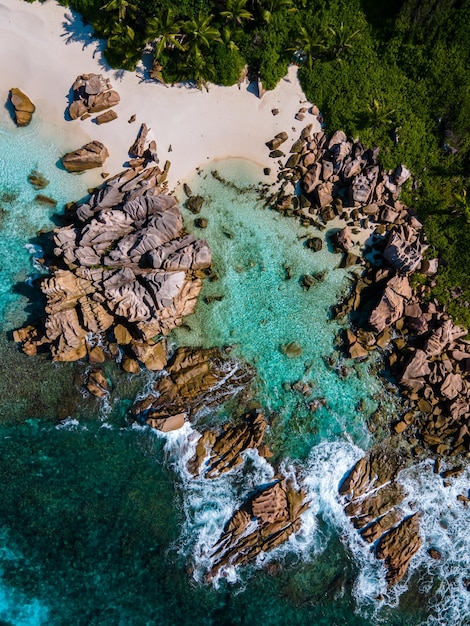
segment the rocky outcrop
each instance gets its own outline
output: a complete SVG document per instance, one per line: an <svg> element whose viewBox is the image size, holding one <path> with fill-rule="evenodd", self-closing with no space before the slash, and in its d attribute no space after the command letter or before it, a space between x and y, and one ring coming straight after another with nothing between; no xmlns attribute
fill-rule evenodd
<svg viewBox="0 0 470 626"><path fill-rule="evenodd" d="M134 359L136 366L127 361L128 371L138 371L140 363L154 370L162 369L167 361L165 344L155 339L181 323L184 316L192 312L202 285L202 279L211 264L211 252L206 242L184 233L182 215L174 197L163 194L158 182L163 172L157 167L140 170L128 170L112 178L102 187L94 191L89 200L68 211L73 224L53 231L54 256L50 261L52 269L51 275L42 279L41 289L46 298L46 318L42 329L16 331L15 339L23 344L23 350L31 355L40 347L49 349L55 361L71 361L82 358L96 345L119 344L127 359Z"/></svg>
<svg viewBox="0 0 470 626"><path fill-rule="evenodd" d="M395 527L382 536L378 542L376 553L377 558L384 560L384 564L387 570L386 579L389 588L395 585L402 579L406 572L412 558L421 547L422 541L419 535L419 521L418 514L416 512L402 521Z"/></svg>
<svg viewBox="0 0 470 626"><path fill-rule="evenodd" d="M403 579L412 557L421 547L422 541L419 535L419 526L417 513L404 519L399 506L406 494L403 487L395 481L405 461L395 449L381 446L372 449L355 464L339 488L339 494L344 497L346 503L344 509L346 514L360 534L363 540L369 543L376 542L375 555L378 559L383 559L386 570L386 580L389 588Z"/></svg>
<svg viewBox="0 0 470 626"><path fill-rule="evenodd" d="M13 107L15 116L15 122L18 127L26 126L31 122L32 116L35 110L35 106L27 95L17 88L12 88L9 93L10 102Z"/></svg>
<svg viewBox="0 0 470 626"><path fill-rule="evenodd" d="M216 577L223 568L235 566L252 562L260 553L269 551L285 542L291 535L299 530L301 526L301 515L309 507L305 500L306 493L282 479L279 479L256 493L240 508L235 512L227 523L221 536L215 545L212 554L212 566L208 574L208 580Z"/></svg>
<svg viewBox="0 0 470 626"><path fill-rule="evenodd" d="M82 74L77 77L72 87L73 93L73 100L68 108L68 113L71 119L74 120L83 116L101 112L118 104L120 100L119 94L113 89L109 80L101 75L93 74Z"/></svg>
<svg viewBox="0 0 470 626"><path fill-rule="evenodd" d="M220 405L229 398L243 394L254 375L254 371L236 360L225 358L219 348L195 350L188 348L179 348L168 365L163 376L155 382L152 392L133 406L132 414L137 421L147 424L159 430L169 430L169 424L177 424L178 429L186 420L190 420L203 407L208 408ZM260 425L257 425L253 433L259 432Z"/></svg>
<svg viewBox="0 0 470 626"><path fill-rule="evenodd" d="M423 252L429 247L421 242L421 234L409 225L403 224L395 228L390 234L383 255L384 259L395 269L405 274L410 274L416 271L421 265Z"/></svg>
<svg viewBox="0 0 470 626"><path fill-rule="evenodd" d="M204 431L198 442L195 453L188 463L188 470L194 475L202 474L206 478L215 478L243 463L242 453L248 449L257 449L265 455L268 453L266 446L262 446L263 437L267 426L267 422L262 414L257 412L252 412L243 417L241 423L225 426L221 431L209 430Z"/></svg>
<svg viewBox="0 0 470 626"><path fill-rule="evenodd" d="M63 165L68 172L79 172L94 168L101 167L109 155L107 148L100 141L93 141L86 144L80 148L62 156L61 160Z"/></svg>
<svg viewBox="0 0 470 626"><path fill-rule="evenodd" d="M388 281L382 296L378 304L372 312L369 318L369 323L371 327L375 332L380 333L387 327L398 321L403 315L406 302L411 298L412 294L408 279L404 276L401 276L397 274Z"/></svg>

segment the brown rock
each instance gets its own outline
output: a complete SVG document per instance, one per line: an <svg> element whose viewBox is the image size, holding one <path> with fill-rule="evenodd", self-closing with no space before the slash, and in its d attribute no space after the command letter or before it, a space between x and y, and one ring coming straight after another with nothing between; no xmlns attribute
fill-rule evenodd
<svg viewBox="0 0 470 626"><path fill-rule="evenodd" d="M273 139L267 142L266 141L266 146L272 151L278 149L281 144L285 142L288 138L288 134L285 132L281 132L276 135Z"/></svg>
<svg viewBox="0 0 470 626"><path fill-rule="evenodd" d="M114 328L114 335L117 343L121 345L125 345L129 344L132 340L132 336L126 327L121 324L117 324Z"/></svg>
<svg viewBox="0 0 470 626"><path fill-rule="evenodd" d="M164 340L157 343L147 342L137 343L139 342L133 342L131 348L137 359L144 364L147 369L153 371L158 371L163 370L167 362L166 343Z"/></svg>
<svg viewBox="0 0 470 626"><path fill-rule="evenodd" d="M422 545L422 541L419 535L419 524L418 515L415 513L404 520L397 526L381 537L378 543L376 552L377 558L384 560L384 564L387 570L386 579L389 588L395 585L402 579L405 574L411 559Z"/></svg>
<svg viewBox="0 0 470 626"><path fill-rule="evenodd" d="M195 476L199 473L203 461L207 459L203 471L205 478L215 478L239 465L243 462L242 453L248 449L260 449L267 424L263 416L257 412L253 412L246 415L241 423L234 426L228 426L219 433L215 431L206 431L199 440L195 455L188 463L188 468Z"/></svg>
<svg viewBox="0 0 470 626"><path fill-rule="evenodd" d="M81 148L66 154L62 158L62 162L66 170L70 172L78 172L102 166L109 155L107 148L102 143L97 141L93 141L85 145Z"/></svg>
<svg viewBox="0 0 470 626"><path fill-rule="evenodd" d="M125 371L132 374L136 374L140 373L140 367L136 359L128 358L130 357L125 357L122 362L122 366L124 370Z"/></svg>
<svg viewBox="0 0 470 626"><path fill-rule="evenodd" d="M105 360L105 355L102 347L98 346L96 346L89 350L88 355L88 359L91 364L95 365L103 363Z"/></svg>
<svg viewBox="0 0 470 626"><path fill-rule="evenodd" d="M109 385L106 379L103 374L99 368L94 368L88 375L87 380L85 385L87 390L98 398L102 398L109 394Z"/></svg>
<svg viewBox="0 0 470 626"><path fill-rule="evenodd" d="M143 123L140 128L135 141L130 147L128 152L132 156L140 158L144 156L145 148L145 144L149 130L149 129L145 123Z"/></svg>
<svg viewBox="0 0 470 626"><path fill-rule="evenodd" d="M383 516L375 520L369 525L361 530L360 534L363 539L369 543L375 542L379 537L389 530L402 519L402 515L398 509L392 509Z"/></svg>
<svg viewBox="0 0 470 626"><path fill-rule="evenodd" d="M163 419L181 413L186 413L189 419L202 407L218 406L228 398L242 393L244 389L251 380L254 374L249 368L244 368L237 362L224 359L219 349L194 350L187 348L180 348L176 352L166 369L168 375L157 380L154 385L155 394L150 394L142 400L136 403L132 409L132 414L138 419L144 418Z"/></svg>
<svg viewBox="0 0 470 626"><path fill-rule="evenodd" d="M269 551L285 542L292 534L300 529L301 525L300 515L305 511L308 505L304 503L305 493L285 485L284 481L277 481L256 494L239 509L235 513L226 525L222 534L215 546L212 554L213 562L208 578L213 578L223 567L244 564L253 560L262 552ZM251 533L245 532L252 519Z"/></svg>
<svg viewBox="0 0 470 626"><path fill-rule="evenodd" d="M339 249L341 251L348 252L351 247L352 247L351 234L350 228L346 226L342 229L334 233L331 237L332 242L335 248Z"/></svg>
<svg viewBox="0 0 470 626"><path fill-rule="evenodd" d="M26 126L31 122L32 116L35 110L35 106L26 94L24 94L19 88L11 88L9 95L10 101L14 109L15 115L15 122L18 127Z"/></svg>
<svg viewBox="0 0 470 626"><path fill-rule="evenodd" d="M118 118L118 114L113 110L108 110L106 111L95 118L95 122L99 125L110 122Z"/></svg>
<svg viewBox="0 0 470 626"><path fill-rule="evenodd" d="M403 460L397 452L391 448L383 447L377 447L372 449L356 463L339 488L340 495L346 495L352 499L357 498L378 487L395 479L403 464Z"/></svg>
<svg viewBox="0 0 470 626"><path fill-rule="evenodd" d="M163 432L168 432L179 429L184 425L186 418L186 413L183 412L178 414L161 418L148 418L146 421L147 424L152 427Z"/></svg>

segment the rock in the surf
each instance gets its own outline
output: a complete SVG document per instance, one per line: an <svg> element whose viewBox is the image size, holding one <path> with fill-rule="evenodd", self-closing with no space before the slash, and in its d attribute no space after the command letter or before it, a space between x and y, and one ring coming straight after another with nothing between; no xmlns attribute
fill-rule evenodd
<svg viewBox="0 0 470 626"><path fill-rule="evenodd" d="M153 391L133 406L132 413L136 420L160 430L168 429L167 421L175 416L184 416L177 427L182 426L184 420L190 420L200 409L218 406L229 398L242 395L254 375L254 370L232 359L225 358L221 350L217 348L202 349L178 348L165 370L166 375L158 379L153 386Z"/></svg>
<svg viewBox="0 0 470 626"><path fill-rule="evenodd" d="M234 513L226 525L211 554L212 565L208 575L208 580L216 577L223 568L246 564L253 561L259 554L269 551L285 542L294 533L299 531L301 527L301 515L308 507L305 492L286 480L281 478L260 489L239 508Z"/></svg>
<svg viewBox="0 0 470 626"><path fill-rule="evenodd" d="M220 431L214 430L205 430L198 441L195 453L188 463L188 470L195 475L202 474L206 478L215 478L243 463L242 453L248 449L260 449L267 424L263 415L257 411L246 414L238 424L224 426Z"/></svg>

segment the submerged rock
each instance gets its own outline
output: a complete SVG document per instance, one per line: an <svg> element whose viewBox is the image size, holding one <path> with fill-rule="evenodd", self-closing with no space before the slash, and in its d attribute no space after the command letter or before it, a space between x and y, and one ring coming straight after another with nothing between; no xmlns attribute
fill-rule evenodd
<svg viewBox="0 0 470 626"><path fill-rule="evenodd" d="M302 355L302 347L298 343L294 342L289 342L291 343L281 345L280 348L281 352L289 358L296 358Z"/></svg>

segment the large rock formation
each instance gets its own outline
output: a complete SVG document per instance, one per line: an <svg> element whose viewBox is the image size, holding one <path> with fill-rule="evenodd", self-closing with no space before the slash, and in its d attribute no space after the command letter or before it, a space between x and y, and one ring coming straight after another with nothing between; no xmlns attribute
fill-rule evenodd
<svg viewBox="0 0 470 626"><path fill-rule="evenodd" d="M229 398L242 393L255 374L253 370L233 359L224 358L222 352L217 348L198 350L187 348L178 348L166 370L166 375L156 380L152 392L133 406L132 413L136 420L163 431L171 430L181 427L186 420L190 420L202 407L207 408L217 406Z"/></svg>
<svg viewBox="0 0 470 626"><path fill-rule="evenodd" d="M62 156L62 164L68 172L79 172L102 166L109 155L107 148L100 142L95 140L86 144L80 148Z"/></svg>
<svg viewBox="0 0 470 626"><path fill-rule="evenodd" d="M207 578L212 579L224 568L248 563L254 560L260 553L269 551L285 542L291 535L299 530L301 526L300 516L309 506L305 501L305 493L301 490L281 479L273 483L254 494L241 508L237 509L231 518L227 523L221 536L215 545L212 555L212 566Z"/></svg>
<svg viewBox="0 0 470 626"><path fill-rule="evenodd" d="M394 228L390 234L383 255L384 259L394 268L402 273L409 274L414 272L420 267L422 260L422 255L428 246L421 242L420 233L410 226L406 224Z"/></svg>
<svg viewBox="0 0 470 626"><path fill-rule="evenodd" d="M395 585L402 579L406 572L412 557L413 557L422 545L422 541L419 535L419 521L418 514L416 513L401 521L397 526L393 528L383 535L378 542L376 553L377 558L384 560L384 564L387 570L386 579L389 588Z"/></svg>
<svg viewBox="0 0 470 626"><path fill-rule="evenodd" d="M10 101L14 109L16 126L26 126L31 122L32 116L35 110L35 106L27 95L17 88L12 88L9 93Z"/></svg>
<svg viewBox="0 0 470 626"><path fill-rule="evenodd" d="M247 449L257 449L263 453L267 453L267 446L261 446L267 423L262 414L254 412L246 415L240 423L233 425L227 425L221 431L209 430L204 431L198 442L194 456L188 463L188 470L195 475L203 474L207 478L214 478L242 464L243 460L242 453Z"/></svg>
<svg viewBox="0 0 470 626"><path fill-rule="evenodd" d="M52 274L42 280L41 289L46 298L46 317L43 329L23 329L15 333L15 340L22 342L24 351L32 355L39 346L48 346L55 361L70 361L82 358L98 342L122 343L123 348L135 360L152 363L152 370L166 363L165 350L154 339L182 323L182 317L193 312L206 270L211 265L211 252L206 242L184 233L182 215L175 199L161 192L158 182L163 172L157 167L140 170L128 170L116 176L94 192L88 201L75 207L72 224L53 231L54 253Z"/></svg>
<svg viewBox="0 0 470 626"><path fill-rule="evenodd" d="M84 74L77 77L72 87L73 93L73 100L69 106L68 113L71 119L76 119L83 116L103 111L118 104L120 100L119 94L113 89L109 80L101 75L93 74Z"/></svg>
<svg viewBox="0 0 470 626"><path fill-rule="evenodd" d="M372 449L355 464L339 488L339 493L347 500L344 509L356 529L358 529L363 540L369 543L377 542L375 554L378 559L383 559L386 570L386 580L389 588L401 580L406 572L412 557L419 549L422 543L419 533L419 527L417 514L404 519L399 506L405 495L404 489L396 480L398 474L403 465L404 461L394 449L381 446Z"/></svg>
<svg viewBox="0 0 470 626"><path fill-rule="evenodd" d="M378 333L382 332L385 328L393 324L403 316L405 303L411 298L412 294L408 279L404 276L394 275L388 282L381 298L378 304L372 312L369 318L369 325Z"/></svg>

